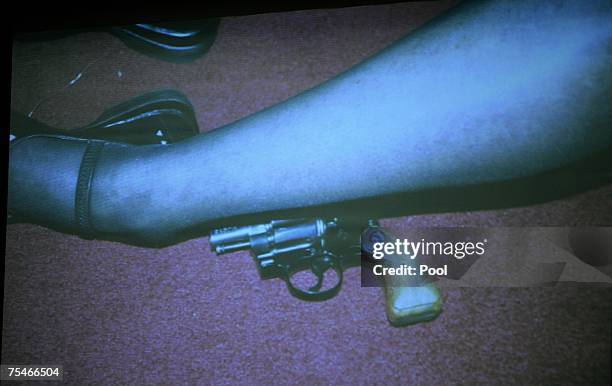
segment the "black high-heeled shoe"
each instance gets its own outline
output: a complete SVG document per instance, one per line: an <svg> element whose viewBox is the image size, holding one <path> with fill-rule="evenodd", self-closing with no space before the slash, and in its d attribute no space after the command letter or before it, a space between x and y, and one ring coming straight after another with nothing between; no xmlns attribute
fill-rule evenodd
<svg viewBox="0 0 612 386"><path fill-rule="evenodd" d="M76 129L66 130L53 127L45 124L16 111L11 111L11 121L10 142L14 143L19 139L36 135L44 135L63 136L86 139L97 139L111 142L137 145L166 144L174 143L199 134L199 130L192 105L181 92L170 90L161 90L152 92L130 99L107 110L92 123ZM14 214L8 208L7 213L7 224L25 221Z"/></svg>
<svg viewBox="0 0 612 386"><path fill-rule="evenodd" d="M181 63L193 61L206 53L212 45L215 40L220 20L218 17L199 20L148 24L136 24L98 29L93 29L112 33L132 49L149 56L166 61ZM87 32L92 30L69 30L67 31L54 31L25 34L16 36L16 40L25 41L42 41L59 39L80 32Z"/></svg>
<svg viewBox="0 0 612 386"><path fill-rule="evenodd" d="M67 130L53 127L45 124L16 111L11 110L11 123L10 138L11 142L16 139L35 134L60 135L90 139L102 139L111 142L117 142L138 145L174 143L200 133L191 102L181 93L173 90L161 90L144 94L121 103L105 111L94 122L79 128Z"/></svg>
<svg viewBox="0 0 612 386"><path fill-rule="evenodd" d="M160 59L173 62L188 62L196 59L208 51L215 39L219 22L219 18L211 18L202 20L174 22L151 24L137 24L110 28L110 32L121 40L129 47L144 54Z"/></svg>

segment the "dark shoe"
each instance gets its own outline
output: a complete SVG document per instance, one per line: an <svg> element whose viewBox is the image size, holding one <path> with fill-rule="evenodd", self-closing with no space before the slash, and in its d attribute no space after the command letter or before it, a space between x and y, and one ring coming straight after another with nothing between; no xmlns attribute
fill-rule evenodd
<svg viewBox="0 0 612 386"><path fill-rule="evenodd" d="M111 28L110 32L119 38L129 47L144 54L160 59L173 62L188 62L196 59L204 54L212 45L216 36L219 19L215 18L194 21L151 24L137 24Z"/></svg>
<svg viewBox="0 0 612 386"><path fill-rule="evenodd" d="M11 126L10 137L11 141L16 139L35 134L62 135L80 138L95 139L138 145L173 143L200 134L192 105L186 97L180 92L171 90L162 90L144 94L121 103L107 110L95 121L81 128L67 130L55 128L45 124L16 111L11 110Z"/></svg>
<svg viewBox="0 0 612 386"><path fill-rule="evenodd" d="M129 47L144 54L155 58L173 62L187 62L195 60L207 52L215 40L220 18L210 18L201 20L148 24L136 24L105 29L94 29L98 31L107 31L119 38ZM17 40L29 42L54 40L82 32L91 32L91 30L70 30L66 31L54 31L24 34L16 36Z"/></svg>

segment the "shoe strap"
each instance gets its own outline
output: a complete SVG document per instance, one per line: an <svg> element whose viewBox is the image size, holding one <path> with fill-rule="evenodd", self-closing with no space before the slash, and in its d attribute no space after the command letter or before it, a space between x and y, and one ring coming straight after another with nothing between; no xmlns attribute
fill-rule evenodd
<svg viewBox="0 0 612 386"><path fill-rule="evenodd" d="M95 236L95 230L91 222L91 218L90 214L91 210L90 205L92 184L96 165L100 154L105 144L105 141L95 140L88 140L87 146L83 155L79 171L76 189L75 204L75 222L81 238L88 239L93 239Z"/></svg>

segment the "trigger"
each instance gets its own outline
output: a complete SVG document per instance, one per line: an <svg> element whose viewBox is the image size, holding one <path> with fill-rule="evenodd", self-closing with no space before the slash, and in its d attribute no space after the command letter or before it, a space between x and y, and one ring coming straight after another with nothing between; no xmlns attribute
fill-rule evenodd
<svg viewBox="0 0 612 386"><path fill-rule="evenodd" d="M317 278L317 283L313 286L309 288L309 291L314 292L319 292L320 288L322 287L323 281L323 275L326 270L321 270L321 269L318 265L314 265L311 267L311 271Z"/></svg>

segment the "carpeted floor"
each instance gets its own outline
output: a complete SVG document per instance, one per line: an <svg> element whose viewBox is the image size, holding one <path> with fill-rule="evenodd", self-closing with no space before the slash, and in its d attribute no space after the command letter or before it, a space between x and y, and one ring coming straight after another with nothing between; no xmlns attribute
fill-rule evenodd
<svg viewBox="0 0 612 386"><path fill-rule="evenodd" d="M73 384L200 384L285 384L609 384L612 301L609 288L459 289L444 291L444 313L434 322L407 328L391 328L386 321L381 288L361 288L358 269L348 271L341 295L325 303L307 303L291 298L280 280L261 281L247 252L218 257L211 254L206 236L161 250L140 248L109 242L86 240L23 223L7 227L2 354L2 363L63 364L66 382ZM363 60L449 7L453 2L426 2L223 18L216 42L206 56L189 64L172 64L148 58L129 49L108 33L84 33L49 42L15 43L13 61L12 108L28 113L42 98L58 90L87 66L80 81L39 105L33 117L57 127L76 127L95 119L106 107L152 89L175 88L186 94L194 105L201 131L211 130L274 104L319 83ZM404 225L555 226L612 224L612 185L571 198L526 208L394 219Z"/></svg>

